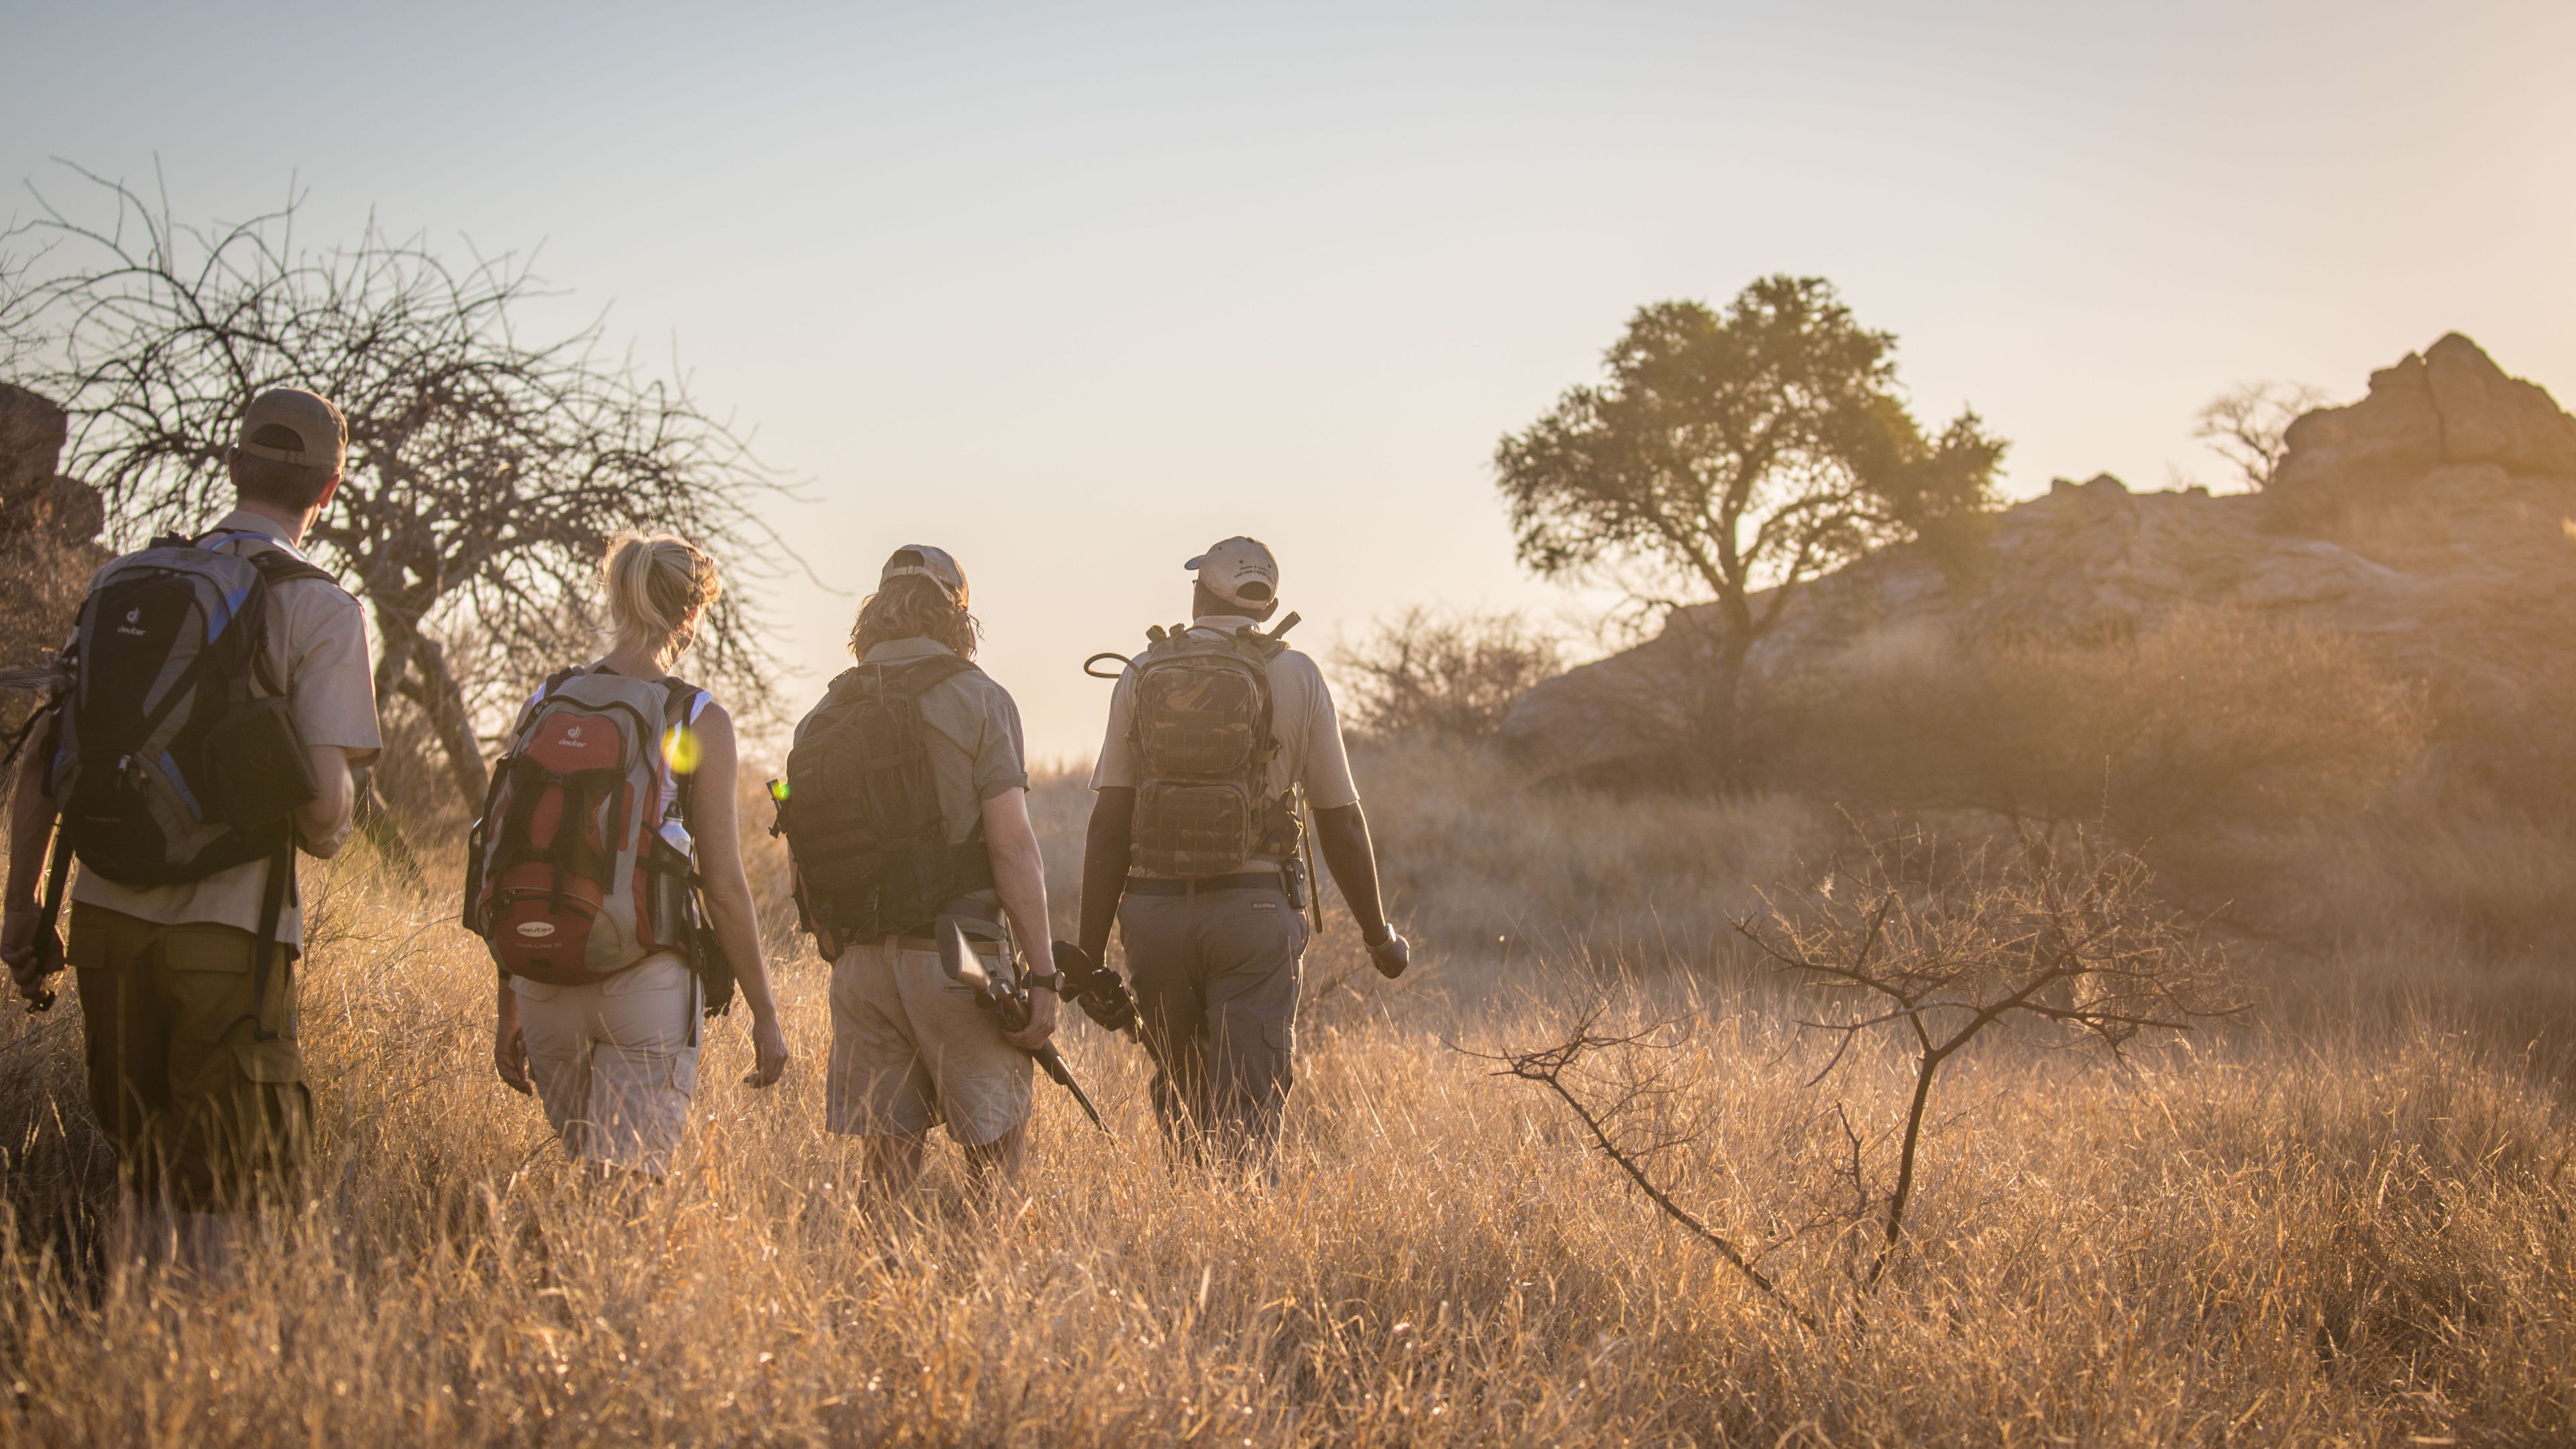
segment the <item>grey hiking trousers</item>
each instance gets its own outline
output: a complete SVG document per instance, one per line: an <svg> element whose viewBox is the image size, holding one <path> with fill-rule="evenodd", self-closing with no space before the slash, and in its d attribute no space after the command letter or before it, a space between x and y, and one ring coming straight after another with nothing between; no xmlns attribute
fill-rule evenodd
<svg viewBox="0 0 2576 1449"><path fill-rule="evenodd" d="M1174 895L1126 894L1119 909L1121 936L1142 1026L1158 1067L1151 1093L1159 1119L1175 1142L1194 1154L1205 1141L1227 1153L1266 1149L1278 1134L1282 1109L1294 1082L1294 1020L1308 930L1303 917L1276 885Z"/></svg>

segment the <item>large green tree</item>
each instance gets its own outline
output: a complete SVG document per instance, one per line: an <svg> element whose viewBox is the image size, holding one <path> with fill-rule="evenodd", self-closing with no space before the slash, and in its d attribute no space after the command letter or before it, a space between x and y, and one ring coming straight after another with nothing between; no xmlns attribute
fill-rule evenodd
<svg viewBox="0 0 2576 1449"><path fill-rule="evenodd" d="M1706 667L1694 713L1705 765L1731 779L1740 751L1739 702L1748 651L1774 625L1801 584L1877 546L1954 525L1994 505L1993 476L2005 447L1965 410L1936 437L1925 434L1898 393L1891 334L1862 327L1826 280L1780 275L1752 282L1722 312L1697 301L1669 301L1641 307L1606 357L1603 382L1569 389L1544 417L1499 442L1494 461L1523 563L1542 575L1607 577L1640 602L1663 609L1712 602L1716 608L1688 616L1705 630Z"/></svg>

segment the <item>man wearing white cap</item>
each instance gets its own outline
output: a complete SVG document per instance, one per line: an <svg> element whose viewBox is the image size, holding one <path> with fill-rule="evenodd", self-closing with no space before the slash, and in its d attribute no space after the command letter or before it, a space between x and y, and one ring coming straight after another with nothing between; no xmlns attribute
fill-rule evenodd
<svg viewBox="0 0 2576 1449"><path fill-rule="evenodd" d="M1374 853L1328 689L1314 661L1257 627L1278 611L1279 568L1269 549L1255 539L1223 539L1183 566L1196 576L1191 624L1148 632L1152 643L1120 676L1092 783L1097 796L1086 843L1077 970L1097 974L1114 922L1125 946L1138 1015L1158 1068L1152 1096L1166 1131L1193 1151L1205 1136L1228 1151L1269 1146L1293 1081L1294 1018L1306 929L1298 798L1313 812L1318 844L1378 970L1392 978L1406 968L1409 947L1384 917ZM1103 1019L1115 993L1084 994L1084 1008Z"/></svg>

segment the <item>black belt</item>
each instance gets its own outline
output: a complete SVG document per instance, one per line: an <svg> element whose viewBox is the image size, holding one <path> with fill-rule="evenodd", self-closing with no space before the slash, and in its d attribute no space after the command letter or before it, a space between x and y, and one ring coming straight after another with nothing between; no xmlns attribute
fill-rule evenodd
<svg viewBox="0 0 2576 1449"><path fill-rule="evenodd" d="M1132 876L1128 878L1125 889L1129 894L1186 896L1211 891L1258 889L1284 890L1280 873L1273 870L1221 876L1178 878Z"/></svg>

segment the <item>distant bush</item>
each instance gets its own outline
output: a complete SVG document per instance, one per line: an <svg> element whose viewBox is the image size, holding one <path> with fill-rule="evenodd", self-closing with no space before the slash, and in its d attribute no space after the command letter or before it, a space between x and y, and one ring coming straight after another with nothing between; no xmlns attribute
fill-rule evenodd
<svg viewBox="0 0 2576 1449"><path fill-rule="evenodd" d="M1337 647L1333 659L1344 686L1347 723L1357 732L1379 738L1430 736L1477 739L1496 734L1513 699L1564 668L1560 643L1514 613L1443 613L1417 606L1381 625L1363 645Z"/></svg>
<svg viewBox="0 0 2576 1449"><path fill-rule="evenodd" d="M1790 688L1776 732L1788 782L1846 805L1976 809L2043 826L2092 822L2134 845L2212 826L2279 827L2363 802L2404 773L2423 750L2429 725L2419 689L2389 676L2348 638L2277 626L2225 611L2195 609L2133 640L2076 641L2029 635L1836 667Z"/></svg>

